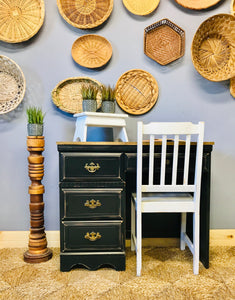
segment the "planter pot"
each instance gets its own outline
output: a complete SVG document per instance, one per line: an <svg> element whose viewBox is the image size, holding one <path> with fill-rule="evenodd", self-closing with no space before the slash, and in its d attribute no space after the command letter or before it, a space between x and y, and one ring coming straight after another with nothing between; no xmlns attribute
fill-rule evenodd
<svg viewBox="0 0 235 300"><path fill-rule="evenodd" d="M43 136L43 124L27 124L28 136Z"/></svg>
<svg viewBox="0 0 235 300"><path fill-rule="evenodd" d="M85 112L96 112L97 108L97 101L92 99L83 99L82 105L84 113Z"/></svg>
<svg viewBox="0 0 235 300"><path fill-rule="evenodd" d="M107 113L114 113L115 111L115 101L112 101L104 100L103 99L101 108L102 112Z"/></svg>

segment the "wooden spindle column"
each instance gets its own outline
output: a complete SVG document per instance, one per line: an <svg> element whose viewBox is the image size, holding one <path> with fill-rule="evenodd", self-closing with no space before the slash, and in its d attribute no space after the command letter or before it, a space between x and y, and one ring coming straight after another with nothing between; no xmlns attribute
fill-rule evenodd
<svg viewBox="0 0 235 300"><path fill-rule="evenodd" d="M44 175L44 157L41 155L44 150L45 141L43 136L27 136L27 148L30 153L28 160L29 164L28 167L31 184L28 191L30 195L30 202L29 206L30 210L30 229L28 249L24 254L24 261L30 263L38 263L43 262L49 260L52 256L52 252L47 246L47 242L44 224L44 204L43 199L44 187L41 182Z"/></svg>

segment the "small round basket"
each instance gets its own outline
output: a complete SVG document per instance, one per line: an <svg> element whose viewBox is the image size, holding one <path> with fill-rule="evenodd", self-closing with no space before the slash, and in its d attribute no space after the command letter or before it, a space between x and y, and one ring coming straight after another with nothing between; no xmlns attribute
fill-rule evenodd
<svg viewBox="0 0 235 300"><path fill-rule="evenodd" d="M13 110L20 104L24 97L25 93L26 86L24 74L18 65L12 60L6 56L0 55L0 114L4 114L9 112Z"/></svg>
<svg viewBox="0 0 235 300"><path fill-rule="evenodd" d="M160 0L123 0L123 3L127 10L136 15L147 15L153 12L158 6L160 2Z"/></svg>
<svg viewBox="0 0 235 300"><path fill-rule="evenodd" d="M44 1L42 0L10 0L0 0L0 22L1 26L0 35L0 40L10 43L17 43L29 40L32 37L38 32L42 25L44 21L45 12Z"/></svg>
<svg viewBox="0 0 235 300"><path fill-rule="evenodd" d="M200 25L193 39L191 50L192 61L197 71L205 78L211 81L221 81L229 79L235 76L235 17L229 14L219 14L213 16L209 18Z"/></svg>
<svg viewBox="0 0 235 300"><path fill-rule="evenodd" d="M71 25L78 28L83 29L95 28L103 23L107 20L111 13L113 8L113 0L91 0L87 1L81 0L57 0L57 4L59 11L61 15L65 20L67 22Z"/></svg>
<svg viewBox="0 0 235 300"><path fill-rule="evenodd" d="M175 0L178 4L186 8L194 10L201 10L206 9L215 5L222 0Z"/></svg>

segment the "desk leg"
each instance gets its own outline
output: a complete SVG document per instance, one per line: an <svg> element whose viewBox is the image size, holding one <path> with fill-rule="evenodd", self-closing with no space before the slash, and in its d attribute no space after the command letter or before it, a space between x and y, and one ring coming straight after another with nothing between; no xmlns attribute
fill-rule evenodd
<svg viewBox="0 0 235 300"><path fill-rule="evenodd" d="M126 129L125 127L114 127L113 130L114 141L118 139L119 139L124 142L128 142L128 138L127 134Z"/></svg>

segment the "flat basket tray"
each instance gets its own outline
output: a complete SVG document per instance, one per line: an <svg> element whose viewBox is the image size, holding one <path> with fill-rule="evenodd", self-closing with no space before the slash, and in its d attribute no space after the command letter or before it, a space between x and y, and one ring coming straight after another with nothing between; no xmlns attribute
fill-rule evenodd
<svg viewBox="0 0 235 300"><path fill-rule="evenodd" d="M121 109L130 114L136 115L140 115L145 113L149 111L155 104L158 98L158 92L159 94L158 85L156 79L149 73L143 70L135 69L126 72L119 78L116 84L116 100Z"/></svg>
<svg viewBox="0 0 235 300"><path fill-rule="evenodd" d="M93 28L99 26L107 20L111 13L113 8L113 0L91 0L87 1L79 0L57 0L57 5L60 13L63 18L71 25L78 28L83 29Z"/></svg>
<svg viewBox="0 0 235 300"><path fill-rule="evenodd" d="M136 15L147 15L151 13L158 7L160 0L123 0L123 3L127 10Z"/></svg>
<svg viewBox="0 0 235 300"><path fill-rule="evenodd" d="M24 97L25 93L26 85L24 75L22 71L18 65L12 60L6 56L0 55L0 114L8 113L16 108L20 104Z"/></svg>
<svg viewBox="0 0 235 300"><path fill-rule="evenodd" d="M57 107L63 111L73 114L77 113L81 113L83 111L82 106L82 102L83 100L81 92L81 86L86 83L91 84L97 86L101 86L101 83L100 83L94 79L87 77L72 77L64 80L57 84L57 86L53 89L52 94L52 98L53 102ZM101 91L99 91L97 95L97 109L100 108L102 100Z"/></svg>
<svg viewBox="0 0 235 300"><path fill-rule="evenodd" d="M186 8L194 10L201 10L206 9L215 5L222 0L175 0L178 4Z"/></svg>
<svg viewBox="0 0 235 300"><path fill-rule="evenodd" d="M5 0L0 0L0 27L1 25L0 34L0 40L10 43L17 43L22 42L28 40L32 37L38 32L42 25L44 21L45 12L44 1L42 0L11 0L13 1Z"/></svg>
<svg viewBox="0 0 235 300"><path fill-rule="evenodd" d="M234 48L235 40L235 17L230 14L219 14L211 17L204 21L199 27L194 36L191 49L191 53L192 59L194 66L199 73L205 78L211 81L221 81L229 79L235 76L235 46Z"/></svg>
<svg viewBox="0 0 235 300"><path fill-rule="evenodd" d="M80 65L84 67L91 68L98 68L104 66L110 59L112 55L112 47L109 41L103 37L99 35L92 34L88 34L80 37L73 43L71 53L74 60Z"/></svg>

